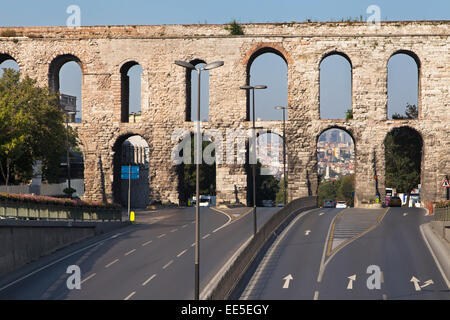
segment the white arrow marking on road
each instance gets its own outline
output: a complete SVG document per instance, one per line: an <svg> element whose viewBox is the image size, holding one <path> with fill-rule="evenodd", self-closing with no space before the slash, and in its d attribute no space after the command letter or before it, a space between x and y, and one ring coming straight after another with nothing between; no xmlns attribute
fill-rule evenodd
<svg viewBox="0 0 450 320"><path fill-rule="evenodd" d="M424 285L420 286L420 288L423 288L428 286L432 284L434 284L433 280L427 280L429 281L425 281Z"/></svg>
<svg viewBox="0 0 450 320"><path fill-rule="evenodd" d="M405 216L409 213L403 213L403 216Z"/></svg>
<svg viewBox="0 0 450 320"><path fill-rule="evenodd" d="M353 288L353 281L357 280L356 279L356 275L351 275L353 276L349 276L348 279L350 279L347 287L348 290L352 290Z"/></svg>
<svg viewBox="0 0 450 320"><path fill-rule="evenodd" d="M320 214L319 212L319 216L323 215L325 212L321 212Z"/></svg>
<svg viewBox="0 0 450 320"><path fill-rule="evenodd" d="M290 281L294 279L293 278L291 274L288 275L284 278L282 279L285 280L283 287L283 289L285 289L289 288Z"/></svg>
<svg viewBox="0 0 450 320"><path fill-rule="evenodd" d="M410 281L411 282L415 283L414 284L415 289L416 291L420 291L421 289L421 287L419 285L420 280L416 278L413 276Z"/></svg>
<svg viewBox="0 0 450 320"><path fill-rule="evenodd" d="M306 236L308 236L311 231L312 230L306 230L305 233Z"/></svg>

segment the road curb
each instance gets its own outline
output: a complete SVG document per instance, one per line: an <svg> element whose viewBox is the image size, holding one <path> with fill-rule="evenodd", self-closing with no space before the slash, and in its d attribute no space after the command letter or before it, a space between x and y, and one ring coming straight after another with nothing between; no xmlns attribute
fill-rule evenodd
<svg viewBox="0 0 450 320"><path fill-rule="evenodd" d="M425 241L446 283L448 288L450 289L450 245L434 231L431 225L431 222L420 225L420 230Z"/></svg>

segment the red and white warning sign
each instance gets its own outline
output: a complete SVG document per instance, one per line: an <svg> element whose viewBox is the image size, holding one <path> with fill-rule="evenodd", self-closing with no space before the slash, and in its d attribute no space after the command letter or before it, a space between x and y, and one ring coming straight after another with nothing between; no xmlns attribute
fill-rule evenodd
<svg viewBox="0 0 450 320"><path fill-rule="evenodd" d="M449 188L450 187L450 183L448 179L446 177L441 185L441 187L445 187Z"/></svg>

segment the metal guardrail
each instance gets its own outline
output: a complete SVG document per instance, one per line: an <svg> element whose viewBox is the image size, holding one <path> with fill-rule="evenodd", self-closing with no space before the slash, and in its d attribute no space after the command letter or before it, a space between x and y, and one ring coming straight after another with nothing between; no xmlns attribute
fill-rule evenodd
<svg viewBox="0 0 450 320"><path fill-rule="evenodd" d="M437 221L450 221L450 207L445 207L447 208L434 208L434 220Z"/></svg>
<svg viewBox="0 0 450 320"><path fill-rule="evenodd" d="M53 205L29 203L25 202L4 200L0 200L0 217L17 219L40 220L61 220L84 221L122 221L122 213L120 208L85 207L74 207L59 205Z"/></svg>

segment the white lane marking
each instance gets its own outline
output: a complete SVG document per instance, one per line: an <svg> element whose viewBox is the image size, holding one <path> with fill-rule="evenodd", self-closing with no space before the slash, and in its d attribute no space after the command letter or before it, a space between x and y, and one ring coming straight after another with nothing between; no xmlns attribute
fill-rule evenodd
<svg viewBox="0 0 450 320"><path fill-rule="evenodd" d="M420 286L420 288L423 288L428 286L432 284L434 284L433 280L429 280L425 281L424 285Z"/></svg>
<svg viewBox="0 0 450 320"><path fill-rule="evenodd" d="M229 225L232 221L232 217L228 214L227 214L224 212L220 210L215 208L211 208L212 210L220 213L224 215L228 218L228 221L226 223L212 231L212 233L214 233Z"/></svg>
<svg viewBox="0 0 450 320"><path fill-rule="evenodd" d="M125 298L124 299L124 300L128 300L133 296L134 296L136 292L135 291L130 294Z"/></svg>
<svg viewBox="0 0 450 320"><path fill-rule="evenodd" d="M404 214L403 212L403 216L407 216L409 214L405 212Z"/></svg>
<svg viewBox="0 0 450 320"><path fill-rule="evenodd" d="M311 233L311 230L306 230L305 233L306 237L307 236Z"/></svg>
<svg viewBox="0 0 450 320"><path fill-rule="evenodd" d="M0 292L11 286L17 283L22 281L27 278L41 271L46 269L51 266L56 264L70 257L88 249L102 244L108 240L113 239L113 237L108 237L110 238L103 239L83 248L77 250L67 255L48 264L31 272L28 274L0 288ZM132 229L121 233L122 234L124 234L136 231L136 227Z"/></svg>
<svg viewBox="0 0 450 320"><path fill-rule="evenodd" d="M145 282L142 283L142 287L143 286L147 285L150 281L156 277L156 274L153 274L152 276L148 278Z"/></svg>
<svg viewBox="0 0 450 320"><path fill-rule="evenodd" d="M172 233L178 231L178 229L174 229L170 231Z"/></svg>
<svg viewBox="0 0 450 320"><path fill-rule="evenodd" d="M267 266L272 259L273 261L273 257L280 244L293 226L297 223L297 221L307 214L313 211L313 209L302 212L296 218L292 220L289 224L281 233L276 239L274 243L270 247L267 253L264 257L261 263L252 277L249 283L242 294L240 299L245 300L249 300L253 294L257 285L261 280L264 270L266 270ZM249 238L248 241L249 241L253 238Z"/></svg>
<svg viewBox="0 0 450 320"><path fill-rule="evenodd" d="M151 243L153 241L151 240L149 241L148 241L142 244L142 246L145 246Z"/></svg>
<svg viewBox="0 0 450 320"><path fill-rule="evenodd" d="M293 279L292 275L290 274L288 275L287 276L283 278L284 282L283 287L281 288L285 289L288 289L289 287L290 281L294 280Z"/></svg>
<svg viewBox="0 0 450 320"><path fill-rule="evenodd" d="M441 275L445 282L448 288L450 289L450 281L448 280L444 271L436 256L431 247L424 233L423 228L426 224L422 224L419 228L423 239L424 239L424 241L436 264L441 274Z"/></svg>
<svg viewBox="0 0 450 320"><path fill-rule="evenodd" d="M313 300L314 298L314 300L318 300L319 295L319 291L315 291L314 296Z"/></svg>
<svg viewBox="0 0 450 320"><path fill-rule="evenodd" d="M210 235L211 234L206 234L206 235L201 238L204 239L205 239L209 237Z"/></svg>
<svg viewBox="0 0 450 320"><path fill-rule="evenodd" d="M181 227L181 228L185 228L189 225L187 224L186 224Z"/></svg>
<svg viewBox="0 0 450 320"><path fill-rule="evenodd" d="M325 214L325 212L321 212L320 214L319 212L319 216L323 216L321 215ZM316 290L316 292L317 292L317 291Z"/></svg>
<svg viewBox="0 0 450 320"><path fill-rule="evenodd" d="M192 221L191 224L195 224L196 222L197 221Z"/></svg>
<svg viewBox="0 0 450 320"><path fill-rule="evenodd" d="M350 279L349 280L349 284L348 282L347 288L348 290L352 290L353 288L353 281L357 280L356 279L356 275L353 275L346 278Z"/></svg>
<svg viewBox="0 0 450 320"><path fill-rule="evenodd" d="M81 285L82 284L92 278L97 274L95 273L94 273L90 275L83 280L81 281Z"/></svg>
<svg viewBox="0 0 450 320"><path fill-rule="evenodd" d="M136 251L136 249L133 249L128 252L124 254L126 255L124 256L127 256Z"/></svg>
<svg viewBox="0 0 450 320"><path fill-rule="evenodd" d="M186 249L184 250L177 255L178 258L182 256L185 252L187 252L188 249Z"/></svg>
<svg viewBox="0 0 450 320"><path fill-rule="evenodd" d="M106 265L105 268L108 268L112 265L119 261L119 259L115 259L115 260Z"/></svg>
<svg viewBox="0 0 450 320"><path fill-rule="evenodd" d="M156 238L161 238L165 236L166 236L166 234L162 234L160 235Z"/></svg>
<svg viewBox="0 0 450 320"><path fill-rule="evenodd" d="M193 247L197 244L195 242L191 244L191 247Z"/></svg>
<svg viewBox="0 0 450 320"><path fill-rule="evenodd" d="M169 261L164 267L163 265L163 269L165 269L173 263L173 260Z"/></svg>

